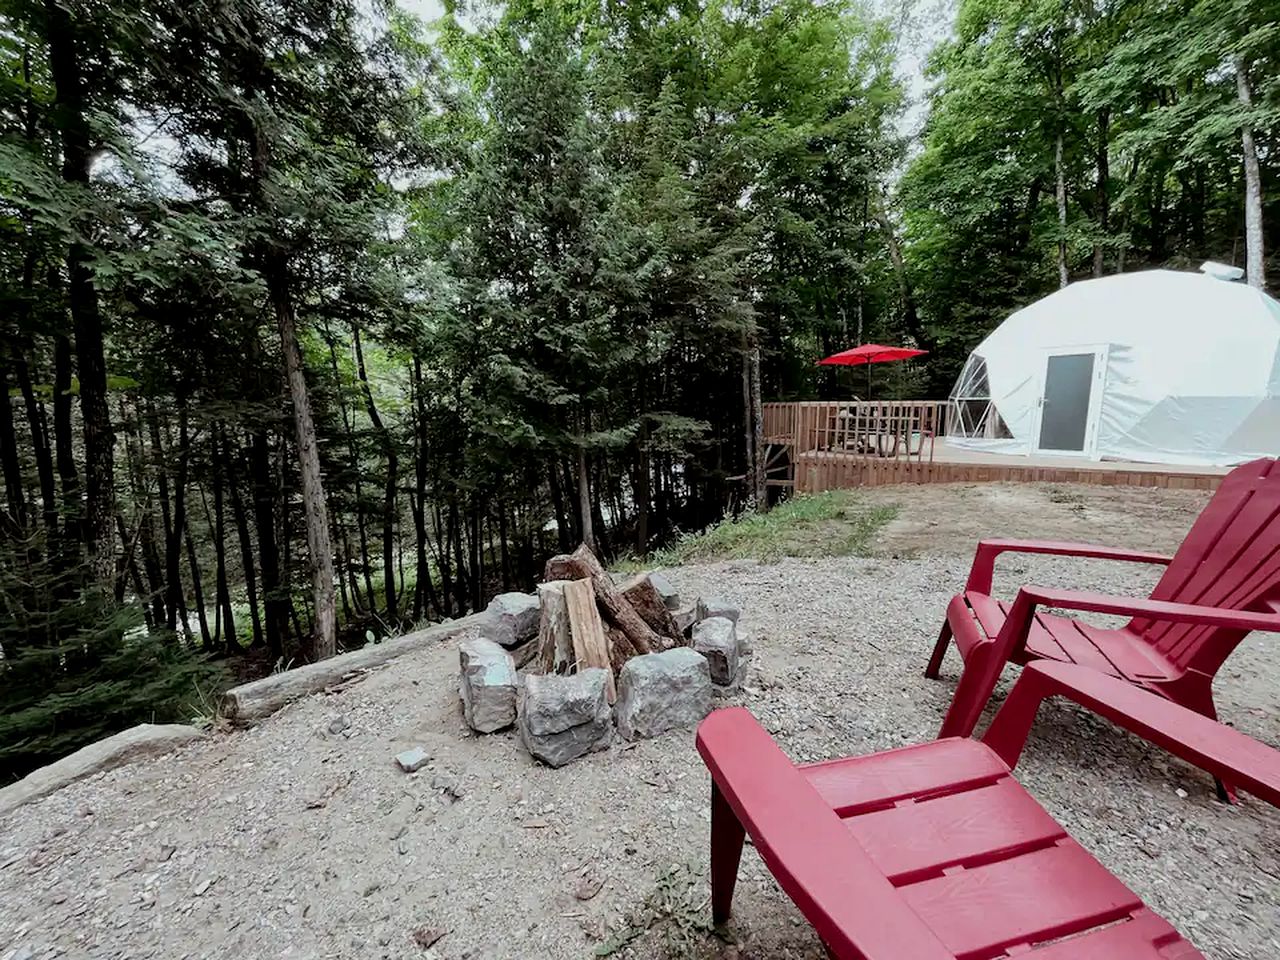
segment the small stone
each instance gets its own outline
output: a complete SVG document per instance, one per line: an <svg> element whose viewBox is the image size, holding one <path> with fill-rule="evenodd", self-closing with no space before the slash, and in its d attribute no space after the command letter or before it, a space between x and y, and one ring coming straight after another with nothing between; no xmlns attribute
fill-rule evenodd
<svg viewBox="0 0 1280 960"><path fill-rule="evenodd" d="M468 639L459 644L460 675L459 680L459 691L463 707L464 718L469 726L478 732L489 733L505 728L516 721L518 678L513 658L498 643L487 639Z"/></svg>
<svg viewBox="0 0 1280 960"><path fill-rule="evenodd" d="M1186 799L1189 795L1185 789L1181 788L1177 788L1175 791L1176 795L1181 799Z"/></svg>
<svg viewBox="0 0 1280 960"><path fill-rule="evenodd" d="M606 685L607 671L593 667L571 676L530 674L526 677L519 696L518 723L522 738L531 755L552 767L559 767L590 752L607 749L612 738L611 710L607 700Z"/></svg>
<svg viewBox="0 0 1280 960"><path fill-rule="evenodd" d="M709 666L711 680L715 683L724 686L731 684L737 679L739 664L739 649L735 623L731 620L719 616L700 621L693 629L693 649L705 657Z"/></svg>
<svg viewBox="0 0 1280 960"><path fill-rule="evenodd" d="M456 777L448 773L443 772L435 775L432 780L431 785L432 789L440 791L453 803L465 796L465 792L458 782Z"/></svg>
<svg viewBox="0 0 1280 960"><path fill-rule="evenodd" d="M731 620L735 625L738 621L740 614L738 606L717 598L699 598L698 603L697 620L702 621L717 617Z"/></svg>
<svg viewBox="0 0 1280 960"><path fill-rule="evenodd" d="M649 574L650 582L661 597L668 610L674 611L681 606L679 593L667 578L659 573L654 572Z"/></svg>
<svg viewBox="0 0 1280 960"><path fill-rule="evenodd" d="M590 877L582 877L575 887L573 894L576 899L580 901L587 901L592 899L599 893L603 886L603 880Z"/></svg>
<svg viewBox="0 0 1280 960"><path fill-rule="evenodd" d="M193 891L193 897L201 897L207 892L214 883L214 879L210 878L207 878L200 883Z"/></svg>
<svg viewBox="0 0 1280 960"><path fill-rule="evenodd" d="M422 926L414 930L411 936L414 943L422 949L429 949L449 932L447 928Z"/></svg>
<svg viewBox="0 0 1280 960"><path fill-rule="evenodd" d="M339 734L346 730L350 725L350 720L344 715L338 715L329 720L328 727L329 733L335 735Z"/></svg>
<svg viewBox="0 0 1280 960"><path fill-rule="evenodd" d="M673 729L694 727L711 709L711 673L708 660L701 652L687 647L678 647L665 652L633 657L624 664L619 676L618 695L615 711L619 733L627 740L654 737Z"/></svg>
<svg viewBox="0 0 1280 960"><path fill-rule="evenodd" d="M486 622L481 629L485 637L509 649L517 646L535 637L538 631L540 619L540 602L536 595L517 593L504 593L496 596L486 609Z"/></svg>
<svg viewBox="0 0 1280 960"><path fill-rule="evenodd" d="M396 755L395 761L405 773L413 773L420 769L432 760L432 756L420 747L415 747Z"/></svg>

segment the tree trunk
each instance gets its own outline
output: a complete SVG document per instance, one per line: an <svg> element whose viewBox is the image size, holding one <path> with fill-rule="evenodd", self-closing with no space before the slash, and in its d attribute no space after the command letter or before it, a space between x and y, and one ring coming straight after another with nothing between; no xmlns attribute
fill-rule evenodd
<svg viewBox="0 0 1280 960"><path fill-rule="evenodd" d="M187 556L191 574L194 601L201 633L202 647L207 650L213 648L213 639L210 633L204 599L202 578L194 545L189 526L184 520L184 526L180 532L184 537Z"/></svg>
<svg viewBox="0 0 1280 960"><path fill-rule="evenodd" d="M11 517L22 531L21 536L26 538L26 503L11 403L7 358L0 352L0 465L3 469L3 477L8 508Z"/></svg>
<svg viewBox="0 0 1280 960"><path fill-rule="evenodd" d="M79 541L79 478L74 456L71 389L72 377L72 363L70 342L64 335L54 335L54 364L53 409L55 459L64 503L63 518L71 531Z"/></svg>
<svg viewBox="0 0 1280 960"><path fill-rule="evenodd" d="M548 483L557 524L558 547L561 553L568 552L571 547L571 540L572 526L568 516L565 499L559 479L559 465L554 462L548 465Z"/></svg>
<svg viewBox="0 0 1280 960"><path fill-rule="evenodd" d="M1067 260L1067 207L1065 173L1063 158L1063 137L1060 131L1055 139L1055 157L1056 197L1058 225L1057 262L1060 288L1066 287L1069 282L1069 272Z"/></svg>
<svg viewBox="0 0 1280 960"><path fill-rule="evenodd" d="M1260 290L1266 290L1263 232L1262 191L1258 154L1252 126L1246 122L1241 128L1245 181L1245 215L1246 275L1248 284ZM1253 107L1253 96L1247 65L1243 57L1236 57L1234 61L1238 96L1241 106L1247 111Z"/></svg>
<svg viewBox="0 0 1280 960"><path fill-rule="evenodd" d="M31 368L24 354L15 348L15 373L28 421L36 462L38 479L42 503L43 522L49 537L48 544L51 549L56 541L58 510L47 420L43 404L36 397L31 375ZM26 279L24 266L24 284Z"/></svg>
<svg viewBox="0 0 1280 960"><path fill-rule="evenodd" d="M932 337L928 334L920 320L913 287L906 269L905 259L895 231L882 204L877 204L873 210L873 216L881 230L889 254L902 303L904 327L922 349L934 351L935 347Z"/></svg>
<svg viewBox="0 0 1280 960"><path fill-rule="evenodd" d="M650 538L649 523L651 504L651 459L648 447L649 435L648 421L642 419L639 432L634 494L636 511L635 542L637 553L642 556L647 553Z"/></svg>
<svg viewBox="0 0 1280 960"><path fill-rule="evenodd" d="M469 594L467 582L470 574L466 558L463 551L463 536L459 519L459 512L455 493L450 499L448 512L446 532L446 550L453 550L454 578L454 595L456 609L460 615L467 611Z"/></svg>
<svg viewBox="0 0 1280 960"><path fill-rule="evenodd" d="M184 635L190 640L192 634L188 618L181 576L181 559L184 533L187 527L186 510L186 491L189 465L190 443L188 428L188 414L185 392L180 390L177 396L178 412L178 438L177 461L173 493L173 509L171 525L167 526L165 549L166 591L171 628L176 628L179 616Z"/></svg>
<svg viewBox="0 0 1280 960"><path fill-rule="evenodd" d="M359 327L353 324L352 328L357 364L357 371L368 414L374 430L382 442L386 462L382 521L385 610L387 623L395 627L399 620L395 572L396 551L395 538L396 501L398 470L398 456L395 443L389 430L381 418L373 398L366 368Z"/></svg>
<svg viewBox="0 0 1280 960"><path fill-rule="evenodd" d="M592 517L588 462L584 436L577 446L576 454L578 510L582 540L594 553L596 548ZM585 435L586 419L584 415L584 433Z"/></svg>
<svg viewBox="0 0 1280 960"><path fill-rule="evenodd" d="M1098 141L1096 155L1096 168L1097 172L1096 191L1097 222L1098 236L1095 240L1093 254L1092 276L1098 278L1104 276L1106 240L1109 227L1109 126L1110 113L1107 107L1098 112Z"/></svg>
<svg viewBox="0 0 1280 960"><path fill-rule="evenodd" d="M227 480L240 549L242 572L251 619L253 648L265 646L259 602L257 577L246 506L239 482L241 470L237 469L229 474ZM236 465L242 464L242 451L237 450ZM224 457L227 453L225 434L222 440Z"/></svg>
<svg viewBox="0 0 1280 960"><path fill-rule="evenodd" d="M163 560L162 594L166 605L166 625L170 631L176 631L178 623L178 612L181 596L181 585L177 581L173 554L173 506L165 446L161 435L159 419L154 403L148 400L144 409L147 421L152 460L156 466L157 487L160 501L164 553ZM177 590L173 589L177 582Z"/></svg>
<svg viewBox="0 0 1280 960"><path fill-rule="evenodd" d="M349 413L342 389L342 376L337 357L335 339L326 333L329 350L330 362L335 382L338 386L337 395L353 479L355 518L360 550L360 571L368 604L361 600L353 575L351 582L357 608L363 605L371 612L376 611L376 602L372 579L367 526L365 519L361 464L354 431L353 416Z"/></svg>
<svg viewBox="0 0 1280 960"><path fill-rule="evenodd" d="M139 410L136 405L127 406L122 396L118 402L120 422L128 427L125 432L125 454L132 501L139 513L135 548L141 552L142 568L146 575L147 590L139 596L150 608L150 620L156 627L167 626L165 578L157 545L149 484L146 477L147 467ZM136 553L130 559L136 567Z"/></svg>
<svg viewBox="0 0 1280 960"><path fill-rule="evenodd" d="M266 272L285 363L285 370L293 411L305 517L305 524L313 586L316 624L312 653L317 660L336 654L336 603L327 509L314 424L297 335L294 309L282 258L275 255Z"/></svg>
<svg viewBox="0 0 1280 960"><path fill-rule="evenodd" d="M253 433L250 448L250 470L253 486L254 524L257 532L259 565L262 583L265 639L271 655L278 659L284 655L284 638L288 630L288 596L282 589L282 579L275 518L275 486L272 476L268 434L265 428L260 428Z"/></svg>
<svg viewBox="0 0 1280 960"><path fill-rule="evenodd" d="M85 464L84 542L88 548L93 575L99 584L110 584L114 574L114 440L108 409L103 324L89 263L91 258L84 244L75 239L67 248L68 299L73 325L78 372ZM67 8L55 0L44 0L48 20L49 62L55 93L54 117L58 118L63 158L62 179L79 186L88 187L92 153L83 80L72 19Z"/></svg>
<svg viewBox="0 0 1280 960"><path fill-rule="evenodd" d="M226 447L221 424L215 424L212 445L212 464L214 504L213 529L216 564L216 603L221 613L221 618L226 627L223 636L225 650L228 654L242 652L237 638L231 602L226 564L226 548L224 475L226 458Z"/></svg>
<svg viewBox="0 0 1280 960"><path fill-rule="evenodd" d="M756 469L757 453L754 425L755 410L751 385L751 356L750 337L748 331L744 329L742 333L741 345L742 367L741 374L742 396L742 418L744 461L743 492L744 508L754 500L754 481Z"/></svg>
<svg viewBox="0 0 1280 960"><path fill-rule="evenodd" d="M751 397L753 464L752 486L756 512L765 512L768 508L761 386L761 354L757 332L753 323L749 341L749 378Z"/></svg>

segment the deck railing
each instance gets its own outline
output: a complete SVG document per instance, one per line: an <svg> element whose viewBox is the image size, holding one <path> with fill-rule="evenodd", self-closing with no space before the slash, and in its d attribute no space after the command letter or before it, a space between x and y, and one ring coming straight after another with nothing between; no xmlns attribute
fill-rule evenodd
<svg viewBox="0 0 1280 960"><path fill-rule="evenodd" d="M838 452L865 458L921 461L933 459L933 440L944 433L945 401L816 401L763 404L763 423L765 436L770 442L790 445L796 455L816 451Z"/></svg>

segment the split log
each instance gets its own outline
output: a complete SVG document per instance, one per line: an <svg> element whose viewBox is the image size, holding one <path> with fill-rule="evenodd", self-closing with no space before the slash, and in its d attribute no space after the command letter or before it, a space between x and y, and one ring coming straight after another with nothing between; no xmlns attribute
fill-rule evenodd
<svg viewBox="0 0 1280 960"><path fill-rule="evenodd" d="M652 583L648 574L638 574L617 587L624 597L653 631L668 640L660 649L667 649L684 643L683 635L671 611L667 608L664 600Z"/></svg>
<svg viewBox="0 0 1280 960"><path fill-rule="evenodd" d="M539 584L537 588L541 608L538 640L538 661L541 672L547 674L561 674L568 673L574 661L574 654L569 613L565 592L570 580L559 579L551 582Z"/></svg>
<svg viewBox="0 0 1280 960"><path fill-rule="evenodd" d="M620 592L589 548L584 543L572 555L558 555L548 560L546 567L546 579L591 579L597 601L608 619L624 633L638 653L645 654L668 648L671 644L665 643L660 635L651 628Z"/></svg>
<svg viewBox="0 0 1280 960"><path fill-rule="evenodd" d="M607 672L606 685L608 699L611 704L616 701L616 689L611 663L609 645L600 616L592 583L588 578L567 583L564 590L564 596L567 604L577 671L592 668L602 668Z"/></svg>
<svg viewBox="0 0 1280 960"><path fill-rule="evenodd" d="M611 624L606 624L606 634L608 639L611 665L614 675L618 676L622 668L628 660L637 655L637 652L626 635L617 627Z"/></svg>

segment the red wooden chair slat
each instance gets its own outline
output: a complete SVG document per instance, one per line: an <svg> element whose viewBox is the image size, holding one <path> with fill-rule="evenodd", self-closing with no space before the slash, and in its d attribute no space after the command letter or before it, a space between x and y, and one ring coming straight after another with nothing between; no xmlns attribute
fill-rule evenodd
<svg viewBox="0 0 1280 960"><path fill-rule="evenodd" d="M1062 695L1219 776L1232 780L1280 806L1280 752L1119 679L1080 666L1040 661L1026 667L981 743L953 738L868 756L799 767L792 764L744 708L716 710L699 727L696 744L712 775L712 908L716 923L728 919L745 834L750 834L758 853L837 960L992 960L1025 956L1032 960L1201 960L1202 955L1076 842L1018 785L1012 773L1043 699ZM1199 617L1228 620L1222 612Z"/></svg>
<svg viewBox="0 0 1280 960"><path fill-rule="evenodd" d="M817 791L827 805L842 817L871 808L884 808L901 799L921 796L938 789L939 782L954 790L991 782L1008 775L1006 766L974 740L954 739L941 746L931 743L900 748L864 757L852 758L800 766L800 773Z"/></svg>
<svg viewBox="0 0 1280 960"><path fill-rule="evenodd" d="M971 866L1049 846L1065 836L1065 830L1008 775L995 783L916 802L906 802L893 807L844 819L847 827L882 872L896 884L927 878L943 869L960 865Z"/></svg>
<svg viewBox="0 0 1280 960"><path fill-rule="evenodd" d="M1202 954L1180 936L1174 928L1160 916L1144 908L1125 922L1090 932L1084 935L1065 938L1055 943L1038 947L1026 960L1202 960Z"/></svg>
<svg viewBox="0 0 1280 960"><path fill-rule="evenodd" d="M1120 920L1142 906L1141 900L1084 850L1068 838L1059 845L900 888L904 898L957 957L992 955L995 951L1011 945L1037 943L1088 930Z"/></svg>
<svg viewBox="0 0 1280 960"><path fill-rule="evenodd" d="M1015 625L1011 620L1013 606L990 595L995 559L1004 552L1040 553L1166 564L1167 568L1149 598L1190 607L1262 612L1280 605L1280 467L1274 459L1261 459L1235 468L1226 477L1172 558L1109 547L1051 542L990 540L979 543L965 591L948 604L946 619L925 673L935 679L953 638L964 662L964 670L941 730L941 736L968 736L973 730L1006 662L1026 663L1044 659L1079 664L1145 688L1210 717L1216 716L1211 690L1214 675L1249 630L1232 624L1195 622L1173 610L1152 617L1134 608L1111 611L1131 616L1126 626L1107 630L1031 607L1026 618Z"/></svg>

